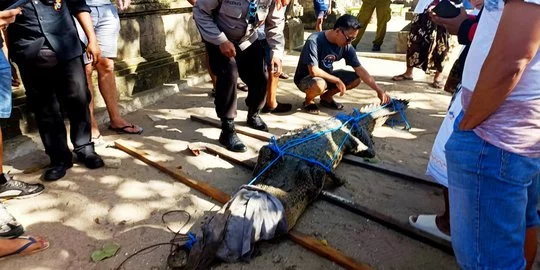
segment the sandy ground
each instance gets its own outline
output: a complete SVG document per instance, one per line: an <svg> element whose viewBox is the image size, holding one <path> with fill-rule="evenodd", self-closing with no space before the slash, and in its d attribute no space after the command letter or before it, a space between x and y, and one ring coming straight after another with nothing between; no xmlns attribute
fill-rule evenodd
<svg viewBox="0 0 540 270"><path fill-rule="evenodd" d="M46 236L51 242L50 250L27 257L10 259L0 262L0 269L51 269L113 269L129 255L146 246L169 241L173 235L166 227L185 233L199 226L205 212L218 209L218 205L207 197L177 182L168 176L114 148L101 147L97 151L107 160L107 168L91 170L76 164L61 181L46 184L47 192L32 199L7 201L8 209L25 227L29 234ZM108 142L121 139L172 169L180 170L193 178L206 182L228 193L250 180L251 172L207 153L194 156L186 149L189 144L202 142L215 144L220 130L188 120L192 114L214 117L213 99L208 96L211 85L207 83L189 89L125 117L146 129L143 135L116 135L104 130L103 134ZM296 226L298 231L323 239L345 254L379 269L457 269L453 257L369 220L322 201L316 201L305 213ZM362 58L361 62L393 97L403 98L411 100L407 116L413 128L408 132L396 128L380 127L374 134L378 159L382 162L405 168L419 174L424 173L432 143L450 99L449 95L428 87L429 78L416 69L417 81L396 84L389 79L404 70L404 63L383 60ZM408 182L347 164L342 163L335 173L348 181L336 193L400 220L407 220L409 215L421 213L435 213L444 207L440 190ZM289 240L279 239L259 245L258 254L250 263L218 264L213 269L341 269L337 265L306 250ZM279 101L294 104L294 111L285 115L263 115L273 134L279 134L334 115L335 111L323 109L323 115L313 116L300 111L302 95L290 79L281 81L278 96ZM33 154L8 162L5 167L18 179L30 182L40 182L41 169L49 160L41 150ZM135 257L125 265L125 269L165 269L169 247L162 246ZM359 88L348 92L346 96L337 98L349 112L353 108L378 101L374 93L363 83ZM121 248L115 257L96 263L89 260L92 251L111 241L120 244ZM249 146L249 151L241 155L247 158L256 156L259 148L266 143L240 135ZM238 124L244 125L246 116L245 93L240 93ZM286 72L293 74L298 53L287 56L284 62ZM179 213L161 216L169 210L185 210L191 217Z"/></svg>

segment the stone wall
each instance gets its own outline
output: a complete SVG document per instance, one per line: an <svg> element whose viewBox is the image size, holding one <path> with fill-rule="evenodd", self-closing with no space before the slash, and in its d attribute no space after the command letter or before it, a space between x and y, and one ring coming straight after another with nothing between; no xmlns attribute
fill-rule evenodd
<svg viewBox="0 0 540 270"><path fill-rule="evenodd" d="M337 18L342 15L347 13L347 8L360 7L362 2L361 0L330 0L332 3L332 14L329 14L327 18L324 22L323 29L327 29L332 28ZM302 5L304 12L301 18L307 29L314 29L316 20L314 8L313 4L313 0L299 0L300 5Z"/></svg>
<svg viewBox="0 0 540 270"><path fill-rule="evenodd" d="M204 71L204 47L192 17L192 6L185 0L133 0L128 10L120 14L121 22L118 56L116 63L117 83L120 99L128 97L184 78L188 75ZM21 134L21 129L26 132L32 131L35 126L29 113L26 109L24 91L22 87L14 90L14 106L11 119L4 119L0 121L5 138L10 138ZM100 94L96 95L97 108L105 106ZM97 81L94 75L94 84L97 93Z"/></svg>

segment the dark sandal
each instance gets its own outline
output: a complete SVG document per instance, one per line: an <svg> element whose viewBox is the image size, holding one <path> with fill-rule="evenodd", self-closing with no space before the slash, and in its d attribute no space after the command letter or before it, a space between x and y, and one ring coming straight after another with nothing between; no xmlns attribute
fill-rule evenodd
<svg viewBox="0 0 540 270"><path fill-rule="evenodd" d="M444 86L442 81L435 81L431 83L430 86L437 89L442 89Z"/></svg>
<svg viewBox="0 0 540 270"><path fill-rule="evenodd" d="M320 100L320 105L327 108L338 110L343 110L343 106L344 107L341 103L339 103L332 99L332 101L330 102L323 99Z"/></svg>
<svg viewBox="0 0 540 270"><path fill-rule="evenodd" d="M50 246L49 242L45 240L40 238L36 238L28 236L20 236L22 237L18 237L18 239L25 239L29 242L22 246L17 250L9 254L2 256L0 259L1 260L5 259L9 257L18 256L30 255L45 250ZM24 252L31 246L36 244L41 244L43 245L39 248L25 253Z"/></svg>
<svg viewBox="0 0 540 270"><path fill-rule="evenodd" d="M263 113L283 113L291 111L292 107L292 104L284 103L279 103L278 101L278 105L274 108L272 109L267 106L266 106L260 111Z"/></svg>
<svg viewBox="0 0 540 270"><path fill-rule="evenodd" d="M321 112L320 111L317 105L313 103L307 105L304 105L303 109L304 108L308 113L317 115Z"/></svg>
<svg viewBox="0 0 540 270"><path fill-rule="evenodd" d="M400 81L413 80L413 77L405 76L404 74L400 74L402 75L399 75L392 77L392 80L395 81Z"/></svg>
<svg viewBox="0 0 540 270"><path fill-rule="evenodd" d="M246 84L242 83L237 83L237 85L236 86L238 90L246 92L248 91L248 86Z"/></svg>
<svg viewBox="0 0 540 270"><path fill-rule="evenodd" d="M109 130L114 131L118 134L138 134L136 135L142 134L143 130L143 128L141 128L139 129L141 130L132 132L127 130L128 128L132 128L132 129L136 128L135 125L131 124L123 127L117 128L115 128L111 126L108 127Z"/></svg>

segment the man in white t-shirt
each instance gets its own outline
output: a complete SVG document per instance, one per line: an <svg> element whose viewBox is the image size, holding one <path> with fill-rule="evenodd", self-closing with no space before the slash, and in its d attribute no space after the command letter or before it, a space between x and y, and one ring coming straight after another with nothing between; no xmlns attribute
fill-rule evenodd
<svg viewBox="0 0 540 270"><path fill-rule="evenodd" d="M501 0L486 0L484 10L481 18L465 64L462 82L462 99L464 111L457 117L453 132L446 145L452 243L460 269L524 269L533 265L536 249L536 232L534 228L540 224L537 207L540 179L540 55L538 51L540 44L540 0L509 0L505 3Z"/></svg>

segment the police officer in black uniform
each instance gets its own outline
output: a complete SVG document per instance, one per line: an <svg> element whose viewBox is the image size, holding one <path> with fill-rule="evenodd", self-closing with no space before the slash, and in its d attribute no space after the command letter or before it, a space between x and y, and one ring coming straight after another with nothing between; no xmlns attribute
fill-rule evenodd
<svg viewBox="0 0 540 270"><path fill-rule="evenodd" d="M26 92L27 101L35 116L41 138L51 162L51 167L44 173L44 179L50 181L62 178L72 165L72 155L67 144L67 135L61 108L66 112L70 122L70 136L77 159L90 169L102 167L104 163L100 156L95 152L91 137L89 107L90 95L87 85L82 56L84 49L79 39L73 18L74 15L82 26L89 40L86 53L93 59L95 65L99 60L100 50L97 43L90 16L90 10L84 0L32 0L22 6L22 13L7 29L7 39L10 58L18 65ZM12 0L1 3L7 6Z"/></svg>

